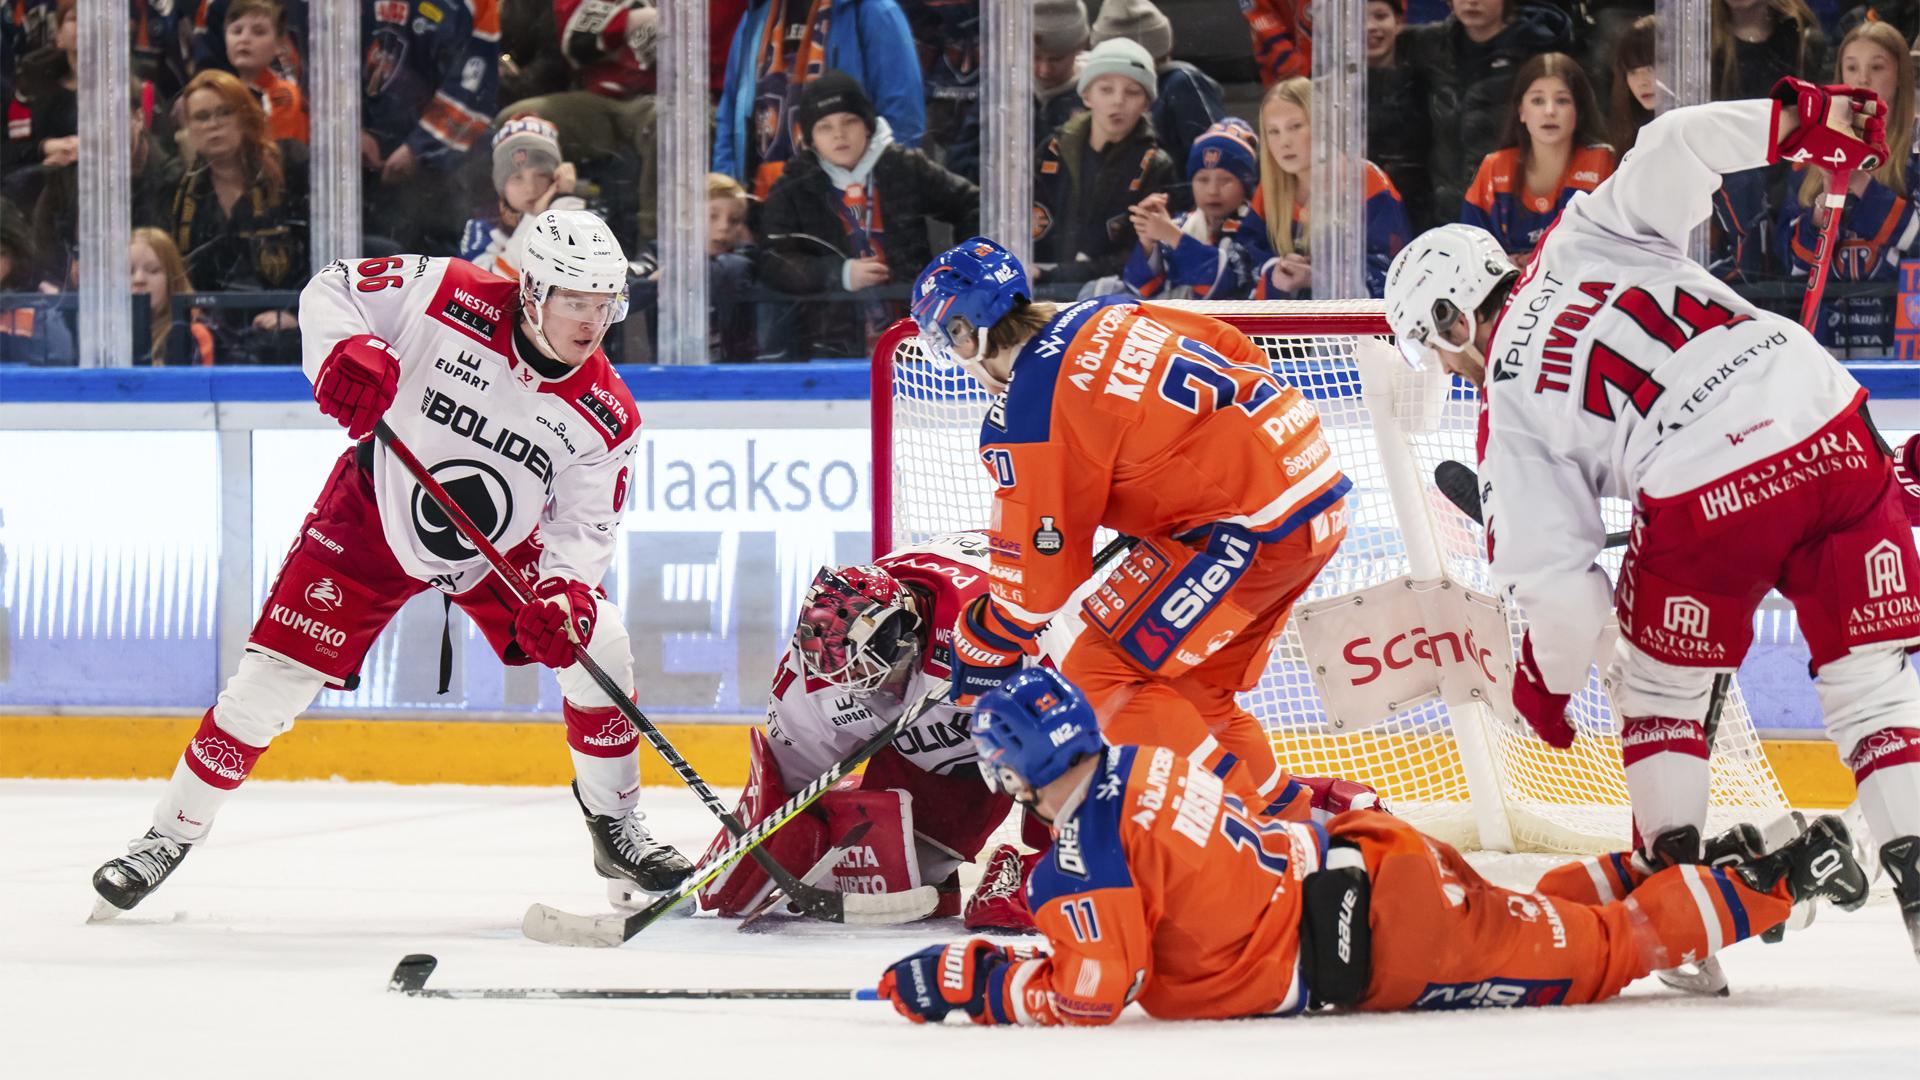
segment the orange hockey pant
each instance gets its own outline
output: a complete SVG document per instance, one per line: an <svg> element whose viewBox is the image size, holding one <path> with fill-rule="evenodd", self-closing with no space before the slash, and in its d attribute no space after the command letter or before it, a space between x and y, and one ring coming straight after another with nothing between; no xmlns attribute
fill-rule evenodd
<svg viewBox="0 0 1920 1080"><path fill-rule="evenodd" d="M1312 529L1304 526L1278 542L1259 545L1245 573L1225 596L1252 617L1225 645L1188 670L1168 679L1146 669L1097 627L1090 624L1078 635L1060 665L1062 672L1088 696L1109 743L1161 745L1201 758L1218 771L1227 771L1229 790L1239 792L1258 810L1283 789L1287 778L1278 766L1268 734L1257 718L1237 704L1236 695L1256 686L1267 667L1274 638L1282 632L1293 607L1337 549L1345 529L1337 529L1315 542ZM1155 542L1171 553L1190 547L1163 537Z"/></svg>
<svg viewBox="0 0 1920 1080"><path fill-rule="evenodd" d="M1328 827L1330 834L1357 842L1371 878L1372 971L1362 1010L1434 1009L1584 1003L1613 997L1627 984L1656 970L1703 958L1735 941L1758 934L1786 920L1791 904L1784 881L1771 893L1754 892L1732 873L1699 866L1672 867L1650 876L1620 902L1589 904L1499 888L1483 880L1457 851L1396 818L1376 811L1358 811L1335 818Z"/></svg>

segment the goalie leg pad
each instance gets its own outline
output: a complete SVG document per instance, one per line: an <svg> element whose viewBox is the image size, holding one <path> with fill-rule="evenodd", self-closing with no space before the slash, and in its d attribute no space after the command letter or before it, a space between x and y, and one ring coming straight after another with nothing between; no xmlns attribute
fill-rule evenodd
<svg viewBox="0 0 1920 1080"><path fill-rule="evenodd" d="M823 808L826 837L839 837L862 820L874 822L862 842L851 849L834 868L825 885L843 893L878 895L907 892L921 886L918 861L913 855L913 796L902 790L835 790L828 792L817 805Z"/></svg>
<svg viewBox="0 0 1920 1080"><path fill-rule="evenodd" d="M749 732L749 776L734 814L744 828L750 828L782 805L787 799L779 766L762 731L756 727ZM734 918L754 908L772 886L765 871L750 857L738 861L697 894L701 908ZM794 874L804 873L825 854L829 847L826 822L811 812L798 815L773 833L760 847ZM723 827L701 860L702 864L715 857L731 843L731 836Z"/></svg>
<svg viewBox="0 0 1920 1080"><path fill-rule="evenodd" d="M936 846L963 862L972 862L1013 805L1008 795L990 790L971 766L949 775L937 775L920 768L889 746L869 760L860 782L861 790L899 789L911 795L913 827L919 838Z"/></svg>

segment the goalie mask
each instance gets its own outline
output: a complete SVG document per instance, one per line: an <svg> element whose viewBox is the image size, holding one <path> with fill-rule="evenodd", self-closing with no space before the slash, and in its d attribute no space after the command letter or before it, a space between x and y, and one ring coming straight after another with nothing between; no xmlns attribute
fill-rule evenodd
<svg viewBox="0 0 1920 1080"><path fill-rule="evenodd" d="M805 597L793 644L808 675L850 692L865 693L877 689L898 666L913 659L920 645L919 632L922 625L913 596L905 586L877 566L858 566L842 568L822 567Z"/></svg>
<svg viewBox="0 0 1920 1080"><path fill-rule="evenodd" d="M1388 322L1396 337L1431 348L1456 352L1465 347L1448 341L1450 332L1464 319L1467 325L1466 342L1471 344L1477 331L1475 313L1502 283L1519 274L1493 236L1477 226L1456 223L1432 229L1415 238L1394 259L1387 273L1385 292Z"/></svg>

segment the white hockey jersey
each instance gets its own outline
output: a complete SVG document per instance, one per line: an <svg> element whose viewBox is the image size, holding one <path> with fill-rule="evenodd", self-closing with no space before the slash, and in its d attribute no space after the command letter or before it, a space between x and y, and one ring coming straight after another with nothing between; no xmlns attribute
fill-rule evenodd
<svg viewBox="0 0 1920 1080"><path fill-rule="evenodd" d="M1680 495L1804 440L1864 400L1860 385L1797 323L1755 307L1686 256L1689 231L1707 218L1722 174L1766 165L1772 142L1772 102L1743 100L1674 110L1648 124L1614 175L1591 193L1576 196L1544 239L1500 317L1488 353L1488 397L1481 465L1493 574L1533 624L1535 657L1547 688L1564 693L1583 687L1610 608L1610 580L1594 562L1606 535L1597 498Z"/></svg>
<svg viewBox="0 0 1920 1080"><path fill-rule="evenodd" d="M808 676L790 648L777 665L767 712L767 736L789 794L795 792L921 700L935 683L950 676L952 630L963 606L986 591L989 563L987 540L982 532L948 533L877 559L876 564L909 587L920 602L922 621L931 630L929 645L898 699L881 692L857 695ZM970 735L971 711L942 701L896 738L894 748L914 765L935 775L973 768L976 758Z"/></svg>
<svg viewBox="0 0 1920 1080"><path fill-rule="evenodd" d="M304 370L311 380L339 340L370 333L390 343L399 355L398 391L384 420L501 551L508 551L539 528L538 577L557 575L597 585L609 564L627 493L641 418L629 391L600 350L560 379L546 379L515 352L518 286L459 259L398 256L330 264L304 288L300 304ZM374 488L387 543L406 572L450 592L464 591L482 580L490 568L418 486L404 464L376 442L373 453Z"/></svg>

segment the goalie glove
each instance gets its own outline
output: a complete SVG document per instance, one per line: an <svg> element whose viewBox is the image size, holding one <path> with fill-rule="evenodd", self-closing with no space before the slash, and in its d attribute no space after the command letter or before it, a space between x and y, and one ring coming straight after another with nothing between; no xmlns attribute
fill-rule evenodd
<svg viewBox="0 0 1920 1080"><path fill-rule="evenodd" d="M1774 153L1777 160L1811 164L1835 174L1874 169L1888 158L1884 104L1873 90L1842 85L1818 85L1788 76L1777 81L1771 95L1782 109L1793 111L1799 123L1795 129L1781 137ZM1828 125L1828 117L1837 100L1846 102L1858 133L1840 131Z"/></svg>
<svg viewBox="0 0 1920 1080"><path fill-rule="evenodd" d="M1012 1006L1006 1001L1007 977L1015 964L1040 958L1040 952L1032 947L1000 946L978 937L962 942L927 947L889 966L877 986L880 997L893 1003L899 1013L915 1023L942 1022L954 1009L962 1010L977 1024L1015 1024Z"/></svg>
<svg viewBox="0 0 1920 1080"><path fill-rule="evenodd" d="M1575 736L1574 728L1565 715L1571 695L1552 692L1545 685L1533 656L1530 632L1523 637L1521 662L1517 666L1512 699L1515 708L1538 735L1550 745L1558 749L1567 749L1572 746Z"/></svg>

